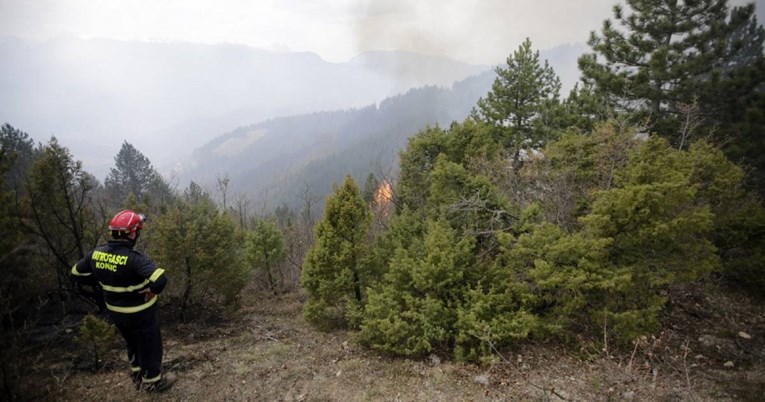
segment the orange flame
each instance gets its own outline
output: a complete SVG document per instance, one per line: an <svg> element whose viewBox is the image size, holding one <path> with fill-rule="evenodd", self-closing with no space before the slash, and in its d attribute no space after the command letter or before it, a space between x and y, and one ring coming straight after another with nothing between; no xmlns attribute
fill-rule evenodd
<svg viewBox="0 0 765 402"><path fill-rule="evenodd" d="M393 193L392 192L392 187L388 181L382 181L379 185L374 194L373 199L373 206L384 215L387 215L390 204L392 200Z"/></svg>

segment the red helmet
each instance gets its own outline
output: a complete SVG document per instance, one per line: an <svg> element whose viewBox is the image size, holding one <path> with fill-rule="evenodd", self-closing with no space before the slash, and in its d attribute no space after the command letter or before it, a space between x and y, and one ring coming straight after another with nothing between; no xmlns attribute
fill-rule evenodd
<svg viewBox="0 0 765 402"><path fill-rule="evenodd" d="M141 230L146 219L145 215L137 213L131 210L124 210L117 213L109 222L109 230L123 232L131 233L137 230Z"/></svg>

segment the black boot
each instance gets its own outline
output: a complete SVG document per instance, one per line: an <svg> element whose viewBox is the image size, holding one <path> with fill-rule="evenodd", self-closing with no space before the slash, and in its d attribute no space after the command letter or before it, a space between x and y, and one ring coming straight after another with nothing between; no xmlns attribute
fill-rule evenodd
<svg viewBox="0 0 765 402"><path fill-rule="evenodd" d="M172 373L168 373L161 376L161 378L157 381L149 383L144 380L141 386L142 390L146 392L163 392L169 389L173 384L176 380L176 376Z"/></svg>

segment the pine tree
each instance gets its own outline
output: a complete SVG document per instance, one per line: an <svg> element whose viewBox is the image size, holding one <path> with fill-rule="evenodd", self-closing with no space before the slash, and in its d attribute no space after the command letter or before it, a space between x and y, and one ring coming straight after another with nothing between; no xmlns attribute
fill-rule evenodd
<svg viewBox="0 0 765 402"><path fill-rule="evenodd" d="M365 260L367 246L366 242L370 221L370 213L362 198L358 187L351 176L346 176L342 186L334 186L334 192L327 198L323 219L315 226L315 245L307 252L300 281L309 296L304 307L304 317L319 328L330 328L340 326L358 326L366 297L366 287L375 279L370 277Z"/></svg>
<svg viewBox="0 0 765 402"><path fill-rule="evenodd" d="M681 127L684 108L697 104L710 124L725 120L735 111L726 110L718 104L717 98L733 104L740 112L749 104L754 90L764 82L762 49L763 39L762 27L756 27L753 4L742 8L734 8L729 19L727 0L696 0L692 1L664 0L626 0L631 13L627 14L621 5L614 5L614 16L619 26L608 20L604 21L601 34L591 33L589 44L594 52L580 57L579 64L585 83L591 84L608 97L610 105L618 110L634 113L637 119L649 118L655 131L669 139L677 147L685 141Z"/></svg>
<svg viewBox="0 0 765 402"><path fill-rule="evenodd" d="M486 97L479 100L472 114L474 119L487 122L502 130L506 146L512 146L519 150L523 148L536 148L552 137L551 126L555 126L550 120L556 110L561 83L548 63L540 64L539 52L532 51L531 41L527 38L512 55L507 58L507 68L497 67L495 71L498 75Z"/></svg>
<svg viewBox="0 0 765 402"><path fill-rule="evenodd" d="M149 160L131 144L125 141L115 158L115 167L111 168L104 185L115 206L122 206L131 193L138 203L146 203L150 198L158 201L153 204L162 205L168 202L172 195L169 186L154 168Z"/></svg>

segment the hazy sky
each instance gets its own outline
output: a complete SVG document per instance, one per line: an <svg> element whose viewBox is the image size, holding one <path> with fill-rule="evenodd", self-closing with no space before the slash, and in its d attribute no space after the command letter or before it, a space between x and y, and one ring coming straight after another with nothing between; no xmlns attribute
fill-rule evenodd
<svg viewBox="0 0 765 402"><path fill-rule="evenodd" d="M291 51L313 51L329 61L342 62L365 50L406 50L449 57L466 62L489 64L501 62L527 36L531 38L535 48L542 49L565 43L585 42L591 30L600 28L602 20L611 16L611 8L615 0L301 0L0 0L0 36L11 35L34 40L44 40L65 33L87 38L100 37L128 40L177 41L215 44L222 42L239 43L270 50ZM764 0L757 0L758 14L762 23ZM731 5L744 4L746 0L732 0Z"/></svg>

